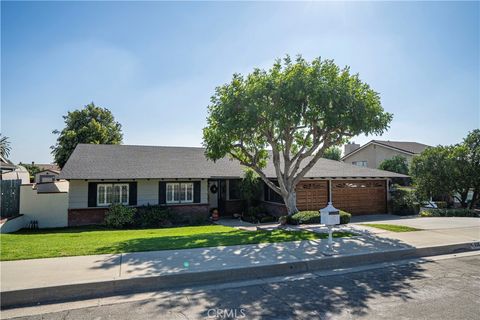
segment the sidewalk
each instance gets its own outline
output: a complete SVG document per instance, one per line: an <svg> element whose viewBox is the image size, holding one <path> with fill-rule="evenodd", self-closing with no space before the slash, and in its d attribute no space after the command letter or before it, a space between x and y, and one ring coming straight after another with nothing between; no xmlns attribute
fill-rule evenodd
<svg viewBox="0 0 480 320"><path fill-rule="evenodd" d="M3 307L16 304L28 304L28 298L34 302L54 300L60 298L68 299L68 295L78 298L101 294L107 294L136 290L145 290L158 288L232 281L296 273L329 268L331 269L398 259L415 256L442 254L477 249L472 243L480 240L479 228L475 226L466 228L423 230L415 232L399 233L386 232L374 233L367 228L360 225L351 225L342 229L352 228L362 235L349 238L335 239L336 255L332 257L323 255L328 240L320 240L191 249L89 256L11 261L1 262L1 286ZM317 226L300 227L316 231L323 227Z"/></svg>

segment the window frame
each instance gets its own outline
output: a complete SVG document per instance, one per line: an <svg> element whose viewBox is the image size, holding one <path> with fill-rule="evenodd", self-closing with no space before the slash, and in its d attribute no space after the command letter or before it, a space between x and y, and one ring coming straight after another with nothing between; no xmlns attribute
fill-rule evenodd
<svg viewBox="0 0 480 320"><path fill-rule="evenodd" d="M353 165L361 167L368 167L368 161L364 160L360 161L353 161L352 164ZM362 165L359 164L361 163Z"/></svg>
<svg viewBox="0 0 480 320"><path fill-rule="evenodd" d="M115 187L119 186L119 200L118 204L127 205L129 205L130 197L130 187L129 183L98 183L97 185L96 196L97 194L96 203L97 207L105 207L114 204L118 203L114 201L108 202L107 199L107 191L108 187L112 187L112 200L115 200L113 199L115 192ZM100 204L100 188L103 187L104 189L104 202ZM126 201L121 201L122 199L122 187L126 187L127 192L126 193Z"/></svg>
<svg viewBox="0 0 480 320"><path fill-rule="evenodd" d="M195 196L194 191L195 185L193 181L188 181L184 182L165 182L165 203L169 205L172 204L189 204L194 203ZM175 185L178 185L178 200L175 200ZM189 193L188 192L188 186L191 186L191 197L190 199L187 197ZM169 193L170 193L172 200L169 200ZM169 191L169 185L172 185L170 192ZM181 199L183 195L183 200Z"/></svg>

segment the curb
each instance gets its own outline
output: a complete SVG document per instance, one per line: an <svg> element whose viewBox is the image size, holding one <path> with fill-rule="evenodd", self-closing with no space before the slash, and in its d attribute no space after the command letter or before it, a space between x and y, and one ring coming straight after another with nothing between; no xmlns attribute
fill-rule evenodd
<svg viewBox="0 0 480 320"><path fill-rule="evenodd" d="M250 280L325 270L378 263L456 253L480 250L480 246L475 246L472 242L466 243L428 247L400 249L384 252L378 252L345 256L334 256L318 259L297 261L288 263L220 270L133 278L67 285L7 291L0 293L1 309L71 301L98 298L124 294L147 292L174 288L178 289L194 286L227 282Z"/></svg>

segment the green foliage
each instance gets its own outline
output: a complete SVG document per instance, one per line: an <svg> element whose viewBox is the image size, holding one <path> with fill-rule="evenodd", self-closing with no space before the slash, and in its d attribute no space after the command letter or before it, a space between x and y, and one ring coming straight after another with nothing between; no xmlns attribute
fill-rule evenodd
<svg viewBox="0 0 480 320"><path fill-rule="evenodd" d="M9 156L11 149L9 138L5 136L2 136L2 134L0 134L0 154L3 158L7 159Z"/></svg>
<svg viewBox="0 0 480 320"><path fill-rule="evenodd" d="M242 220L253 223L268 222L273 222L277 220L277 218L272 216L267 213L265 208L263 205L259 205L255 206L251 205L253 206L247 206L244 211L242 215Z"/></svg>
<svg viewBox="0 0 480 320"><path fill-rule="evenodd" d="M341 150L339 147L333 146L325 150L323 157L324 158L332 160L340 161L341 157Z"/></svg>
<svg viewBox="0 0 480 320"><path fill-rule="evenodd" d="M30 177L30 180L33 181L36 174L42 170L37 166L33 164L27 164L19 163L19 165L20 165L26 168L26 169L29 173Z"/></svg>
<svg viewBox="0 0 480 320"><path fill-rule="evenodd" d="M396 187L397 188L393 188L391 204L392 206L392 213L399 215L409 215L418 214L420 206L415 192L404 188L400 188Z"/></svg>
<svg viewBox="0 0 480 320"><path fill-rule="evenodd" d="M446 201L435 201L435 203L437 206L437 208L442 209L446 209L448 205Z"/></svg>
<svg viewBox="0 0 480 320"><path fill-rule="evenodd" d="M123 228L132 225L134 221L134 215L137 209L128 207L120 204L114 204L110 206L110 207L105 217L105 224L110 227L117 228Z"/></svg>
<svg viewBox="0 0 480 320"><path fill-rule="evenodd" d="M242 198L244 200L247 202L247 207L250 207L254 201L259 199L262 191L262 186L261 180L258 175L254 171L250 169L245 169L243 178L241 181L239 186Z"/></svg>
<svg viewBox="0 0 480 320"><path fill-rule="evenodd" d="M288 217L288 223L291 224L295 225L302 224L319 224L321 223L320 218L320 212L318 211L301 211L297 213ZM347 224L349 223L351 218L351 214L344 211L340 211L340 224Z"/></svg>
<svg viewBox="0 0 480 320"><path fill-rule="evenodd" d="M480 129L476 129L469 133L462 143L452 146L439 146L432 148L428 148L421 154L414 157L411 168L411 174L420 196L425 200L431 197L444 195L457 197L463 207L467 207L467 197L469 190L473 189L474 195L469 208L473 208L480 198Z"/></svg>
<svg viewBox="0 0 480 320"><path fill-rule="evenodd" d="M216 88L208 110L207 126L203 131L203 139L207 157L213 161L228 155L238 160L244 165L253 169L273 190L282 195L289 213L297 212L293 199L293 193L296 185L322 156L327 148L343 143L348 139L359 134L382 134L392 120L392 115L384 111L381 105L379 94L370 88L368 84L362 82L357 74L351 74L349 67L340 68L331 60L322 60L318 58L309 63L299 55L294 61L288 56L282 60L277 60L271 69L267 70L256 69L246 77L235 73L231 82ZM263 171L270 157L275 168L278 186L268 179Z"/></svg>
<svg viewBox="0 0 480 320"><path fill-rule="evenodd" d="M65 123L65 127L62 131L54 130L53 133L59 135L57 139L56 145L51 147L55 161L60 167L64 166L74 149L79 143L96 144L121 144L123 137L121 130L121 125L115 121L113 114L108 109L95 106L93 102L81 109L69 112L63 118Z"/></svg>
<svg viewBox="0 0 480 320"><path fill-rule="evenodd" d="M379 169L398 173L407 175L408 173L408 163L406 158L400 155L396 155L390 159L386 159L380 163L379 168Z"/></svg>
<svg viewBox="0 0 480 320"><path fill-rule="evenodd" d="M475 210L462 208L460 209L444 209L422 208L421 213L420 211L420 216L425 217L479 217L479 215Z"/></svg>
<svg viewBox="0 0 480 320"><path fill-rule="evenodd" d="M175 215L169 210L165 208L158 206L152 206L148 205L137 208L134 220L134 225L138 227L145 228L167 227L172 226L175 222Z"/></svg>

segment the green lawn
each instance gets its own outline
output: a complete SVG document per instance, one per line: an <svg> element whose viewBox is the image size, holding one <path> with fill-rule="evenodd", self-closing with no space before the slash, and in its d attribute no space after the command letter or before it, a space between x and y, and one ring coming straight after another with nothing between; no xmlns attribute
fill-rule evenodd
<svg viewBox="0 0 480 320"><path fill-rule="evenodd" d="M387 224L362 224L362 225L370 227L372 227L389 231L396 232L404 232L419 231L422 229L419 229L411 227L399 225Z"/></svg>
<svg viewBox="0 0 480 320"><path fill-rule="evenodd" d="M153 229L116 230L99 227L65 228L33 231L27 230L14 233L1 235L1 249L0 260L12 260L55 257L102 254L128 252L194 248L201 247L221 246L275 242L280 242L326 238L327 234L317 234L306 231L287 232L282 230L266 231L245 231L218 225L184 227ZM352 234L337 232L334 237L345 237L352 236Z"/></svg>

